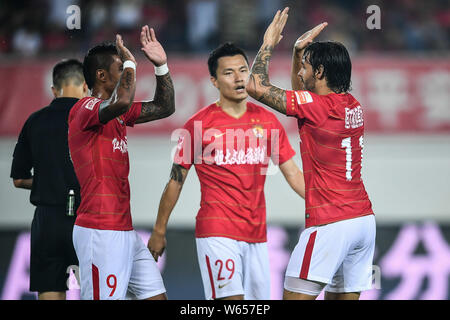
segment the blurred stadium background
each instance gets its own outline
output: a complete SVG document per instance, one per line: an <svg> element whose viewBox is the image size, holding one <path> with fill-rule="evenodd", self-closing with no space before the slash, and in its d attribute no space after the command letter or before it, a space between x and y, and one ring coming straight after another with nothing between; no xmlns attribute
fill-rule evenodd
<svg viewBox="0 0 450 320"><path fill-rule="evenodd" d="M168 119L135 127L128 131L131 169L130 177L133 221L146 242L155 219L161 193L169 177L171 154L177 140L171 133L183 124L195 111L217 99L218 94L210 83L206 63L208 52L224 41L233 41L246 49L251 62L261 42L264 30L279 7L290 6L290 12L283 39L276 51L270 67L273 83L289 88L290 54L295 38L324 20L330 24L318 40L331 39L343 42L349 50L353 61L352 92L365 108L365 140L363 175L377 218L377 243L374 265L374 289L363 294L362 299L450 299L450 73L449 44L450 10L448 0L421 1L407 0L379 1L324 0L306 1L262 0L177 0L171 1L117 0L105 1L69 0L6 0L0 4L0 299L35 299L35 295L28 292L29 234L34 208L29 202L29 192L15 189L9 177L13 150L19 132L28 115L51 102L51 69L62 58L76 57L81 60L88 49L99 41L114 40L115 33L121 33L125 42L138 59L136 100L152 99L155 85L152 65L144 59L139 47L139 29L144 24L154 27L158 38L167 51L176 92L176 113ZM170 299L204 299L196 255L193 229L200 198L199 182L192 169L169 224L168 247L160 265ZM280 172L267 177L266 192L273 299L281 299L283 276L290 254L304 225L304 202L290 190ZM381 29L368 30L366 23L370 15L366 10L369 5L378 5L381 11ZM299 153L295 119L279 118L288 130L291 143ZM68 30L67 21L73 12L66 8L76 4L80 9L80 29ZM77 299L79 291L72 275L69 299Z"/></svg>

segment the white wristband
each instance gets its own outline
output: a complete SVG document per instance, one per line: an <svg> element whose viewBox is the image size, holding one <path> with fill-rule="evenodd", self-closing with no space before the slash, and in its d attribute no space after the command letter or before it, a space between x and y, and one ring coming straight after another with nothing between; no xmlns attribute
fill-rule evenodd
<svg viewBox="0 0 450 320"><path fill-rule="evenodd" d="M132 68L135 72L136 74L136 65L133 61L129 60L126 60L123 64L123 69L128 68Z"/></svg>
<svg viewBox="0 0 450 320"><path fill-rule="evenodd" d="M169 69L167 63L166 63L162 65L157 67L158 66L154 66L155 74L157 76L162 76L168 73L169 71Z"/></svg>

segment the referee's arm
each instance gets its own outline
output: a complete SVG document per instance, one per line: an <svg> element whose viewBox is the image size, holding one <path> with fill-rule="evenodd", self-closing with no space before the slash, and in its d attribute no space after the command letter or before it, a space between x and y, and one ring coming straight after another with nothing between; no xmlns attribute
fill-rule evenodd
<svg viewBox="0 0 450 320"><path fill-rule="evenodd" d="M16 145L14 150L11 171L11 178L13 179L13 183L16 188L32 189L33 179L31 172L32 166L32 159L31 150L27 136L27 128L29 122L27 121L22 129L20 134Z"/></svg>
<svg viewBox="0 0 450 320"><path fill-rule="evenodd" d="M31 179L13 179L14 186L17 188L29 189L30 191L32 188L33 178L29 178Z"/></svg>

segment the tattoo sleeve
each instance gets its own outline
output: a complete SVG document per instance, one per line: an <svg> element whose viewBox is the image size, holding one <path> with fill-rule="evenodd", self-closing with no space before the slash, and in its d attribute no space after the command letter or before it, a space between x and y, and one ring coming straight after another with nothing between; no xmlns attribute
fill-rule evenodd
<svg viewBox="0 0 450 320"><path fill-rule="evenodd" d="M142 107L141 114L135 123L142 123L150 121L164 118L169 116L175 112L175 99L174 88L172 80L169 73L165 75L161 76L156 76L157 83L156 88L154 99L154 101L142 102Z"/></svg>
<svg viewBox="0 0 450 320"><path fill-rule="evenodd" d="M269 71L269 62L274 48L270 46L266 46L261 48L256 57L253 66L252 66L249 80L248 89L250 95L257 100L282 113L286 113L286 99L285 90L279 88L271 84L269 80L268 69Z"/></svg>
<svg viewBox="0 0 450 320"><path fill-rule="evenodd" d="M125 89L129 91L132 86L134 81L133 78L133 74L131 71L125 70L124 72L124 76L121 82L121 86Z"/></svg>
<svg viewBox="0 0 450 320"><path fill-rule="evenodd" d="M187 169L186 169L180 165L174 163L172 167L170 175L170 179L175 181L181 184L183 184L187 174Z"/></svg>
<svg viewBox="0 0 450 320"><path fill-rule="evenodd" d="M123 72L120 79L113 92L111 96L108 100L103 101L100 105L99 112L99 120L104 124L127 111L131 105L134 98L135 90L134 71L127 68Z"/></svg>

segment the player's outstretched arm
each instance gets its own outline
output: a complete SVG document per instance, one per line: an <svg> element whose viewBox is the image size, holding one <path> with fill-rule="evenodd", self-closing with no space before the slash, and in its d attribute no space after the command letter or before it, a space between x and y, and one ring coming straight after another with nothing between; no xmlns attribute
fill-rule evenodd
<svg viewBox="0 0 450 320"><path fill-rule="evenodd" d="M158 257L162 255L166 246L166 238L165 238L169 217L178 200L179 196L188 173L188 170L180 165L174 163L171 170L170 179L163 192L160 202L156 221L150 238L148 242L148 248L156 261L158 261Z"/></svg>
<svg viewBox="0 0 450 320"><path fill-rule="evenodd" d="M282 172L286 180L293 190L300 196L304 199L305 197L305 185L304 176L302 172L295 163L292 158L280 165L280 169Z"/></svg>
<svg viewBox="0 0 450 320"><path fill-rule="evenodd" d="M294 45L292 57L291 80L292 90L303 90L303 85L298 76L298 74L301 68L303 55L305 49L308 45L314 41L314 40L320 33L328 24L327 22L323 22L305 33L297 39Z"/></svg>
<svg viewBox="0 0 450 320"><path fill-rule="evenodd" d="M147 25L142 28L140 38L142 49L145 55L155 66L156 82L157 81L155 95L153 101L142 102L141 114L135 123L143 123L168 117L175 112L175 96L173 83L167 66L167 56L162 46L157 39L153 28L149 28Z"/></svg>
<svg viewBox="0 0 450 320"><path fill-rule="evenodd" d="M136 62L130 51L124 46L123 41L120 35L116 35L116 45L120 59L124 62L124 69L117 85L109 99L102 102L100 106L99 117L100 122L104 124L113 119L127 112L132 104L135 92L135 74ZM130 61L126 63L126 65L124 61Z"/></svg>
<svg viewBox="0 0 450 320"><path fill-rule="evenodd" d="M271 84L269 78L269 62L274 48L283 37L281 34L287 21L289 8L285 8L281 13L279 9L272 22L267 29L264 35L264 41L254 61L246 88L246 89L250 96L276 110L282 113L286 114L286 97L285 90L279 88Z"/></svg>

